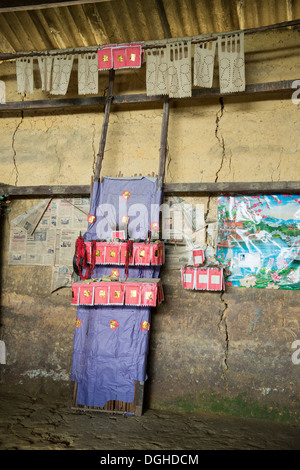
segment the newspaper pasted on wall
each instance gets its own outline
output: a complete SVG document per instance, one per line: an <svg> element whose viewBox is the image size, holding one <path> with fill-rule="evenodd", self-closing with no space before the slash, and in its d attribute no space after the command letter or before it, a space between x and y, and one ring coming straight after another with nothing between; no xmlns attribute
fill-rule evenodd
<svg viewBox="0 0 300 470"><path fill-rule="evenodd" d="M90 202L88 198L68 198L64 199L45 199L17 217L11 222L10 238L9 259L8 264L17 266L26 265L33 265L52 266L52 279L51 292L61 287L67 287L71 285L71 277L73 270L72 266L76 240L80 233L85 233L87 226L87 218Z"/></svg>

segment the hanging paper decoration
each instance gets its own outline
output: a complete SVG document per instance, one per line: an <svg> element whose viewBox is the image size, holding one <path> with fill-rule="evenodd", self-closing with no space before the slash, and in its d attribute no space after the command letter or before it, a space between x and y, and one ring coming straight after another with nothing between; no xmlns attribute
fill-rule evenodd
<svg viewBox="0 0 300 470"><path fill-rule="evenodd" d="M191 41L186 41L188 42L171 43L167 45L168 56L169 62L168 74L169 84L169 96L175 98L191 97L192 92L191 89Z"/></svg>
<svg viewBox="0 0 300 470"><path fill-rule="evenodd" d="M145 53L146 55L146 87L148 96L159 95L167 95L169 90L168 83L169 83L168 76L168 70L167 49L162 47L156 48L146 49Z"/></svg>
<svg viewBox="0 0 300 470"><path fill-rule="evenodd" d="M168 95L175 98L190 97L191 93L191 41L169 43L164 47L160 47L146 50L146 62L147 66L146 73L146 81L147 95Z"/></svg>
<svg viewBox="0 0 300 470"><path fill-rule="evenodd" d="M219 262L224 266L228 266L231 274L225 280L229 285L250 288L300 290L300 226L299 219L300 197L296 195L285 195L218 197L218 228L217 257Z"/></svg>
<svg viewBox="0 0 300 470"><path fill-rule="evenodd" d="M98 70L118 69L125 68L140 68L142 64L142 56L143 58L142 49L142 42L136 43L117 45L110 45L105 47L98 50Z"/></svg>
<svg viewBox="0 0 300 470"><path fill-rule="evenodd" d="M6 102L6 93L5 82L0 80L0 104L5 104Z"/></svg>
<svg viewBox="0 0 300 470"><path fill-rule="evenodd" d="M78 55L78 94L98 94L98 57L96 53L87 53Z"/></svg>
<svg viewBox="0 0 300 470"><path fill-rule="evenodd" d="M74 59L73 55L59 55L54 57L53 63L52 78L52 85L50 93L56 95L64 95L66 94L69 83L72 67Z"/></svg>
<svg viewBox="0 0 300 470"><path fill-rule="evenodd" d="M123 48L117 47L119 48L113 48L112 52L113 54L113 67L114 69L125 68L126 66L126 47L121 47Z"/></svg>
<svg viewBox="0 0 300 470"><path fill-rule="evenodd" d="M82 282L72 283L72 296L71 305L75 306L82 305L87 305L91 306L96 305L113 305L118 304L128 306L132 305L139 306L148 306L153 307L158 305L162 302L164 297L161 282L159 279L144 279L129 279L126 281L122 280L113 282L107 281L95 281L88 284Z"/></svg>
<svg viewBox="0 0 300 470"><path fill-rule="evenodd" d="M33 79L33 57L25 57L16 59L16 69L17 83L18 93L32 93L34 84Z"/></svg>
<svg viewBox="0 0 300 470"><path fill-rule="evenodd" d="M230 93L245 90L245 71L244 48L244 33L231 34L227 36L218 36L218 49L219 71L220 93Z"/></svg>
<svg viewBox="0 0 300 470"><path fill-rule="evenodd" d="M53 57L49 56L42 56L37 58L38 60L38 64L40 72L42 84L42 90L45 91L50 91L51 89L51 78L53 61Z"/></svg>
<svg viewBox="0 0 300 470"><path fill-rule="evenodd" d="M86 257L86 262L93 265L102 264L107 265L109 264L126 265L127 248L127 242L99 242L95 241L95 248L93 251L93 242L84 242ZM130 265L146 265L148 266L153 265L155 266L164 264L165 260L165 249L164 242L160 241L155 242L146 243L132 243L132 248L131 255L128 261Z"/></svg>
<svg viewBox="0 0 300 470"><path fill-rule="evenodd" d="M182 286L186 289L197 290L220 291L224 290L224 281L223 268L215 267L217 268L209 267L205 268L191 267L182 267L181 270L181 276Z"/></svg>
<svg viewBox="0 0 300 470"><path fill-rule="evenodd" d="M108 47L105 47L101 49L98 50L98 70L108 70L113 68L112 50L112 46Z"/></svg>
<svg viewBox="0 0 300 470"><path fill-rule="evenodd" d="M216 45L216 41L205 41L194 45L194 73L193 77L195 86L204 87L211 88L213 81L214 65Z"/></svg>
<svg viewBox="0 0 300 470"><path fill-rule="evenodd" d="M205 258L204 251L203 249L194 249L193 252L193 262L194 266L198 266L204 263Z"/></svg>

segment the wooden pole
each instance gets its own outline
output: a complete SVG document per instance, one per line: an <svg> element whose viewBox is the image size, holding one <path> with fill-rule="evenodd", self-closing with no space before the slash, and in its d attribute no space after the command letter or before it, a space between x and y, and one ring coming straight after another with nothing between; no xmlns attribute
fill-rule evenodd
<svg viewBox="0 0 300 470"><path fill-rule="evenodd" d="M161 137L159 157L159 164L158 177L161 185L163 185L164 181L165 173L165 167L167 151L167 139L168 133L169 111L169 98L165 97L164 101L163 110L163 116L161 132Z"/></svg>
<svg viewBox="0 0 300 470"><path fill-rule="evenodd" d="M107 99L105 107L104 120L102 127L102 129L99 147L99 151L97 155L97 160L94 173L94 181L99 181L103 158L104 158L104 152L106 140L108 125L111 105L113 98L113 88L115 71L112 69L109 74L109 83Z"/></svg>

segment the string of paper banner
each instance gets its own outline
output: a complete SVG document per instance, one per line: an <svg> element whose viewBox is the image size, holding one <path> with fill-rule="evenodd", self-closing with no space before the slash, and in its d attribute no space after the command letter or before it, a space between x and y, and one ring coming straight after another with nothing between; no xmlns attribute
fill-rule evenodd
<svg viewBox="0 0 300 470"><path fill-rule="evenodd" d="M92 51L75 54L51 54L17 58L16 63L17 86L19 93L32 93L34 88L33 61L37 60L41 78L42 90L47 91L54 95L65 95L67 91L75 56L78 58L78 95L98 94L98 72L113 69L140 68L145 60L146 64L146 89L147 95L167 95L173 98L183 98L192 96L192 84L195 86L208 88L212 87L216 52L218 50L219 80L221 93L227 93L245 90L244 32L225 34L192 45L192 39L158 41L157 43L143 42L115 45L107 45ZM192 70L192 46L194 50L194 61Z"/></svg>

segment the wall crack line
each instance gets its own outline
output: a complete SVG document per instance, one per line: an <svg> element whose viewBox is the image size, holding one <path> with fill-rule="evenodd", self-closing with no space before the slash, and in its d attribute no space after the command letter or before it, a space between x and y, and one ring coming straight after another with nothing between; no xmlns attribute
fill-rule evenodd
<svg viewBox="0 0 300 470"><path fill-rule="evenodd" d="M16 134L24 120L24 115L22 110L21 113L21 119L13 133L12 138L13 160L13 162L16 174L15 185L16 187L18 182L19 172L17 166L16 156L17 152L16 151L15 144Z"/></svg>
<svg viewBox="0 0 300 470"><path fill-rule="evenodd" d="M224 380L227 388L228 386L226 373L228 372L229 368L228 364L229 350L229 337L227 321L227 315L229 307L227 302L225 301L224 296L225 292L222 292L220 298L223 304L223 309L221 312L220 319L218 325L219 332L220 334L224 334L225 338L224 358L223 363L223 372L222 377Z"/></svg>
<svg viewBox="0 0 300 470"><path fill-rule="evenodd" d="M221 96L219 100L220 101L221 107L219 111L217 112L216 117L216 122L215 135L217 139L222 150L222 154L221 163L219 168L216 173L215 182L217 182L219 177L219 174L222 169L225 157L225 143L224 139L222 135L219 137L219 123L223 116L224 106L223 99Z"/></svg>

